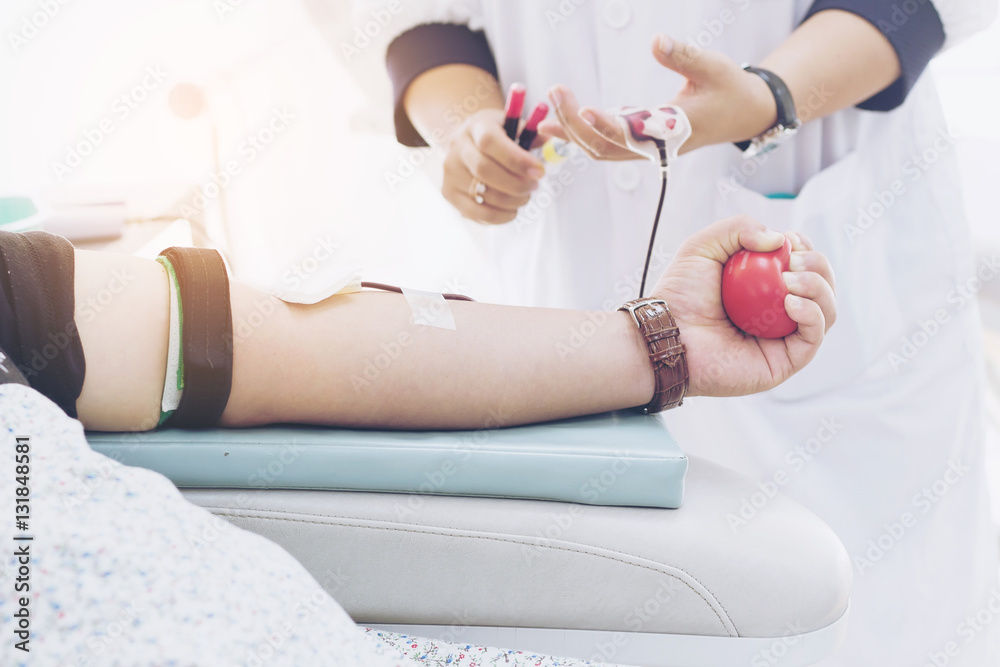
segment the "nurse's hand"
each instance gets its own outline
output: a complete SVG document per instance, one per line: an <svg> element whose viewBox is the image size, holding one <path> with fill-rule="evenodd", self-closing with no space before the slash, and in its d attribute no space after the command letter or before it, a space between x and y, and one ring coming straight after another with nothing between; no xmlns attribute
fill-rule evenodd
<svg viewBox="0 0 1000 667"><path fill-rule="evenodd" d="M645 155L636 153L627 147L623 131L610 115L603 111L590 107L581 107L571 90L561 84L550 88L549 96L556 118L543 121L539 126L540 132L577 144L591 159L618 161L641 159L648 159Z"/></svg>
<svg viewBox="0 0 1000 667"><path fill-rule="evenodd" d="M510 140L503 130L504 112L496 109L485 109L468 116L447 141L442 192L445 198L467 219L482 223L493 224L507 223L515 219L519 209L527 203L544 175L544 166L542 162Z"/></svg>
<svg viewBox="0 0 1000 667"><path fill-rule="evenodd" d="M665 35L658 35L654 40L652 49L654 57L663 66L685 77L686 83L670 103L683 109L691 122L692 134L681 150L681 154L703 146L741 141L757 136L773 126L777 121L777 109L773 94L760 76L744 71L740 65L722 53L706 50L694 45L673 40Z"/></svg>
<svg viewBox="0 0 1000 667"><path fill-rule="evenodd" d="M746 395L774 388L800 370L814 357L828 330L836 318L833 270L825 256L814 250L808 239L793 233L789 234L793 249L790 270L784 277L790 292L783 305L790 318L799 324L797 331L782 339L761 339L747 335L735 327L725 313L720 296L724 263L740 249L763 252L776 250L783 242L784 236L745 216L738 216L717 222L692 236L681 247L650 295L667 301L680 330L681 340L686 347L690 378L689 395L731 396Z"/></svg>
<svg viewBox="0 0 1000 667"><path fill-rule="evenodd" d="M775 124L777 115L776 104L768 86L759 76L745 71L734 61L723 54L673 40L663 34L654 39L652 50L657 62L687 78L685 85L669 104L682 108L691 122L692 135L680 148L680 154L711 144L737 142L757 136ZM546 133L577 144L592 158L603 160L625 160L646 158L628 149L623 130L610 114L594 107L580 106L572 92L562 86L555 86L549 91L556 118L544 121L539 128Z"/></svg>

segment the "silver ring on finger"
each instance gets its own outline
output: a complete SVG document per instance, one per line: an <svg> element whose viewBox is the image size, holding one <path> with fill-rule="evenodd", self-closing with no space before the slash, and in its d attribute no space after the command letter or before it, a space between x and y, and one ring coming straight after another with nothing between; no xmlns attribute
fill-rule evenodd
<svg viewBox="0 0 1000 667"><path fill-rule="evenodd" d="M474 177L470 185L469 196L474 200L477 205L483 205L485 201L484 196L487 191L487 186L481 181L475 178Z"/></svg>

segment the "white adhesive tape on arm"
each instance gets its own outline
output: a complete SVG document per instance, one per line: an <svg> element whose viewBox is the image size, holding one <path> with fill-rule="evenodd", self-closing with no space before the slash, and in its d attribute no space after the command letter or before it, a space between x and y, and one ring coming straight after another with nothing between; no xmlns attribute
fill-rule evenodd
<svg viewBox="0 0 1000 667"><path fill-rule="evenodd" d="M424 291L402 288L402 292L412 311L414 323L421 326L427 326L451 330L455 330L456 326L453 314L448 303L440 293L424 292Z"/></svg>

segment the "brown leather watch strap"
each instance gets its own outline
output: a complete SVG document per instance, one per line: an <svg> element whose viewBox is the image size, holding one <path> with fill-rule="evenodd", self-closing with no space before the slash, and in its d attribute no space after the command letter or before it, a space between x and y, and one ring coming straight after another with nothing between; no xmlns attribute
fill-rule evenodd
<svg viewBox="0 0 1000 667"><path fill-rule="evenodd" d="M680 339L680 332L666 302L659 299L644 298L627 302L618 309L630 314L647 342L650 359L653 365L655 381L655 389L653 398L649 404L640 408L646 415L673 408L681 405L689 384L689 374L684 346Z"/></svg>

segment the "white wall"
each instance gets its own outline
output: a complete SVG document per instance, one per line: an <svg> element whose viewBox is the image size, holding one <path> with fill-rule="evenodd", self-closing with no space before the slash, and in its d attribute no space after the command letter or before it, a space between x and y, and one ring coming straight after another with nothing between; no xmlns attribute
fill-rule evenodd
<svg viewBox="0 0 1000 667"><path fill-rule="evenodd" d="M367 53L345 67L336 47L339 34L353 30L343 1L233 0L71 0L24 44L12 45L8 34L22 32L26 21L41 23L40 0L5 0L0 13L0 84L0 192L40 192L64 198L90 192L130 192L169 184L192 187L209 182L214 169L212 131L218 131L220 164L236 159L242 171L212 203L211 212L217 220L222 196L233 233L230 257L238 274L261 282L276 281L301 258L311 254L319 238L331 237L340 245L344 262L366 268L369 278L435 290L467 290L478 298L489 299L492 275L481 273L482 259L473 237L481 231L459 219L442 201L430 180L420 170L391 191L384 174L397 171L411 154L392 138L387 78L379 58ZM210 112L194 120L177 119L167 103L170 89L182 82L193 82L208 92ZM295 119L258 153L246 145L248 136L266 126L278 108L287 110ZM92 143L104 118L113 130L71 172L58 174L53 163L66 161L69 147ZM147 79L151 91L136 91L144 99L126 110L119 98L141 83L149 66L166 74L161 82ZM374 103L361 92L357 80L380 99Z"/></svg>

